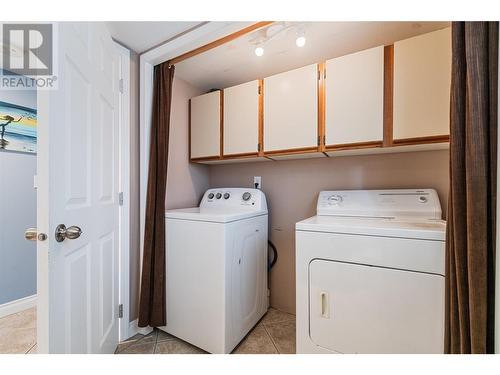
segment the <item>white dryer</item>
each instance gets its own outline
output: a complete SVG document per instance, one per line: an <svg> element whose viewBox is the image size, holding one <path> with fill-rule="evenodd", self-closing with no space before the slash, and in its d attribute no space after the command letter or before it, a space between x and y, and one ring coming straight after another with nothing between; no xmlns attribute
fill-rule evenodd
<svg viewBox="0 0 500 375"><path fill-rule="evenodd" d="M226 188L206 190L199 207L166 211L166 282L167 324L163 330L211 353L230 353L266 312L268 307L267 288L267 265L268 215L265 195L258 189Z"/></svg>
<svg viewBox="0 0 500 375"><path fill-rule="evenodd" d="M437 193L430 189L406 189L400 190L344 191L322 191L319 195L317 206L317 215L296 224L296 281L297 353L443 353L444 347L445 241L445 223L441 218L441 209Z"/></svg>

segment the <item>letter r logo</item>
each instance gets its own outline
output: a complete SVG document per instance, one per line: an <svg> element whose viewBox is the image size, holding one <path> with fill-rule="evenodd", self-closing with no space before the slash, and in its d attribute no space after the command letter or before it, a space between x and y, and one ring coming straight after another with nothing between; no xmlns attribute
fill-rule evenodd
<svg viewBox="0 0 500 375"><path fill-rule="evenodd" d="M53 36L52 24L9 24L7 23L3 25L3 60L4 74L8 74L9 71L15 74L30 76L52 75Z"/></svg>

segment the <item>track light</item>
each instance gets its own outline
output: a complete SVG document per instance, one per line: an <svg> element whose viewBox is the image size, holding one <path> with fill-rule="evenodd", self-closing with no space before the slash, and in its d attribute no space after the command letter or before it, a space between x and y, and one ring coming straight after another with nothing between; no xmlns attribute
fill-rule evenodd
<svg viewBox="0 0 500 375"><path fill-rule="evenodd" d="M264 48L261 46L257 46L254 51L256 56L261 57L259 56L263 56L264 52Z"/></svg>
<svg viewBox="0 0 500 375"><path fill-rule="evenodd" d="M296 43L297 47L302 47L306 44L306 40L305 33L303 29L299 29L299 30L297 33Z"/></svg>

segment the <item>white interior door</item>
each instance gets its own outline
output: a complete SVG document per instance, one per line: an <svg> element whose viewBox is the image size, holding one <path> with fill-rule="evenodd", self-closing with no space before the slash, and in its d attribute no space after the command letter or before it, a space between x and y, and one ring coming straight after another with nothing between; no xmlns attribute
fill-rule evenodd
<svg viewBox="0 0 500 375"><path fill-rule="evenodd" d="M117 76L118 54L103 23L59 23L57 37L54 42L58 68L58 89L39 93L38 207L38 232L47 234L47 240L38 242L38 352L43 353L113 353L118 341L118 287L118 237L119 233L118 216L118 169L119 133L118 103L119 93ZM55 231L59 224L80 227L83 233L77 239L69 239L70 232L62 242L56 242Z"/></svg>

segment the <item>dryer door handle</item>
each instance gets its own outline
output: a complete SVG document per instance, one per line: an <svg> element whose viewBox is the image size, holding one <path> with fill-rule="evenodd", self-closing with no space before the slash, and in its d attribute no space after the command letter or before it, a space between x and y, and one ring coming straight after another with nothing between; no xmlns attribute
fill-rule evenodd
<svg viewBox="0 0 500 375"><path fill-rule="evenodd" d="M330 319L330 316L329 296L328 292L322 291L320 293L320 314L322 318Z"/></svg>

